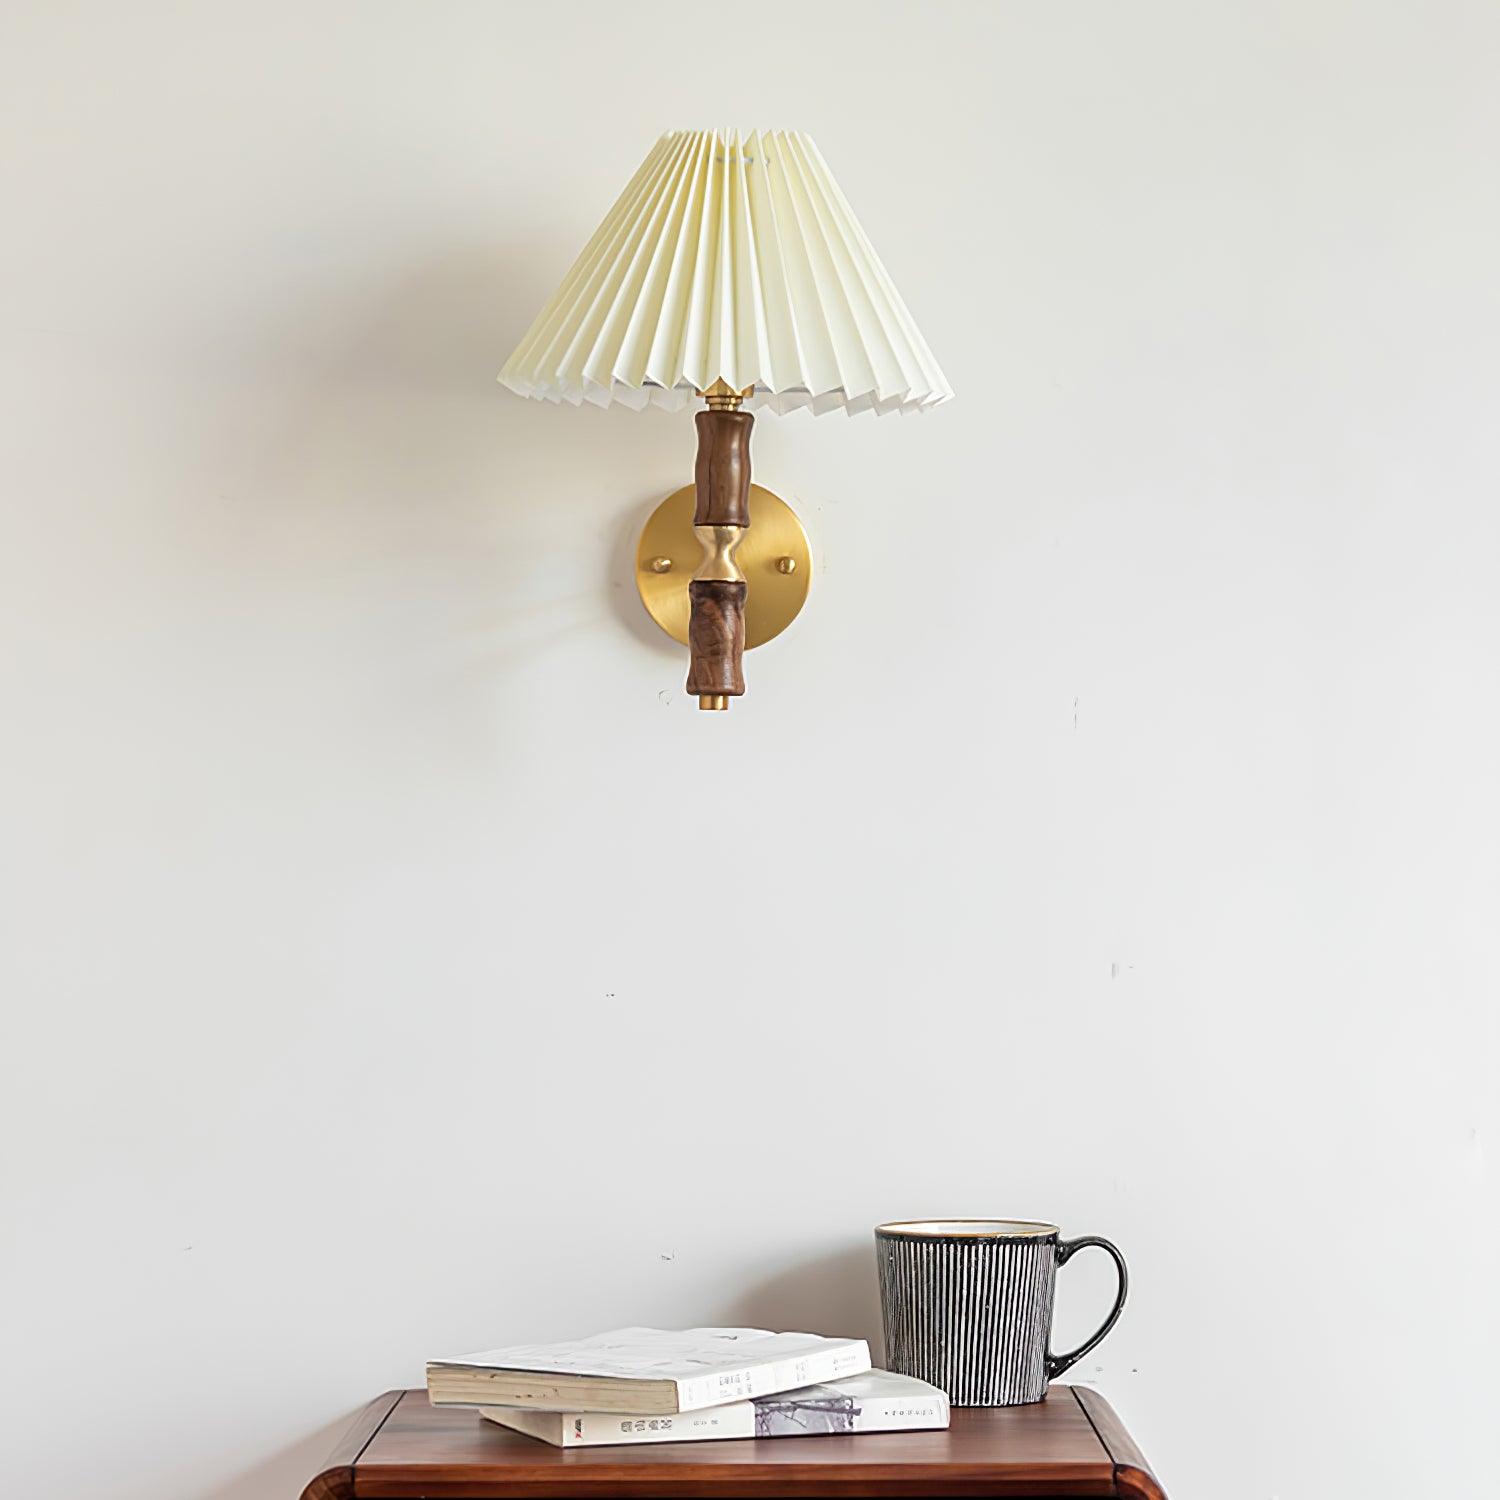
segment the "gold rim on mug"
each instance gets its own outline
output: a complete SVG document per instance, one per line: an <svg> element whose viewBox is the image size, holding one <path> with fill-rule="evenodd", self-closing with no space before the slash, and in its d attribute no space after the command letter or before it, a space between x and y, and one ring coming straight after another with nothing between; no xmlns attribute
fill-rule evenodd
<svg viewBox="0 0 1500 1500"><path fill-rule="evenodd" d="M1003 1239L1041 1237L1061 1234L1057 1225L1036 1221L959 1218L943 1218L909 1221L895 1221L876 1226L875 1233L879 1235L940 1239L957 1238L986 1238Z"/></svg>

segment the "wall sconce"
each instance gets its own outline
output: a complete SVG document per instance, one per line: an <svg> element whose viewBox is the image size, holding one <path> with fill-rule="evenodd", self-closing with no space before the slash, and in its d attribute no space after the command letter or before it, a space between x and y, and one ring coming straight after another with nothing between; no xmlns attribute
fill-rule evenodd
<svg viewBox="0 0 1500 1500"><path fill-rule="evenodd" d="M805 531L790 506L749 480L752 409L889 413L928 409L950 398L952 391L812 140L799 132L675 131L661 137L503 369L499 380L518 394L556 401L679 409L696 396L707 404L697 415L698 448L694 484L668 497L645 524L636 559L641 599L658 624L690 648L687 688L703 709L723 709L744 691L742 651L778 634L800 611L810 584L811 562Z"/></svg>

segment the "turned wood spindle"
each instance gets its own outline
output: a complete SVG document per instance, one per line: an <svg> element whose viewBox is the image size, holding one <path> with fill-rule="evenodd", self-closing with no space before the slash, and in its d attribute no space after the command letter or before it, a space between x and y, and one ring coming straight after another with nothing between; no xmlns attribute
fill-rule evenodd
<svg viewBox="0 0 1500 1500"><path fill-rule="evenodd" d="M709 393L709 409L697 413L698 448L695 472L696 500L694 527L705 555L689 587L691 607L689 627L690 667L685 690L698 696L700 709L727 709L729 698L743 695L744 609L748 585L733 555L749 523L750 466L749 447L753 416L737 409L741 396Z"/></svg>

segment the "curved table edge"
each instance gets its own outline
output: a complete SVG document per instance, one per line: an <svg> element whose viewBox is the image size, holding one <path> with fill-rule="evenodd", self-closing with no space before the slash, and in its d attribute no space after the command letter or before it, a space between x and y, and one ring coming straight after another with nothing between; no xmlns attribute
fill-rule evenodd
<svg viewBox="0 0 1500 1500"><path fill-rule="evenodd" d="M312 1478L302 1492L300 1500L354 1500L354 1465L405 1394L404 1390L391 1390L381 1394L364 1407L329 1454L324 1468Z"/></svg>
<svg viewBox="0 0 1500 1500"><path fill-rule="evenodd" d="M1142 1453L1106 1399L1094 1389L1075 1385L1071 1387L1075 1398L1113 1463L1116 1493L1128 1500L1167 1500L1166 1495Z"/></svg>

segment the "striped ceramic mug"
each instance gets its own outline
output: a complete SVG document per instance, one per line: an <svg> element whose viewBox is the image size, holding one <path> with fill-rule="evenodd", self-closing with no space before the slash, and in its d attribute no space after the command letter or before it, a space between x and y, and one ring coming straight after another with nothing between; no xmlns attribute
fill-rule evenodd
<svg viewBox="0 0 1500 1500"><path fill-rule="evenodd" d="M956 1406L1009 1406L1041 1401L1049 1382L1093 1349L1115 1324L1127 1296L1128 1280L1124 1258L1112 1243L1096 1236L1063 1241L1056 1225L1012 1220L947 1219L886 1223L876 1231L887 1368L938 1385ZM1092 1245L1112 1256L1119 1276L1116 1302L1100 1328L1078 1348L1059 1356L1049 1352L1056 1270L1077 1251Z"/></svg>

